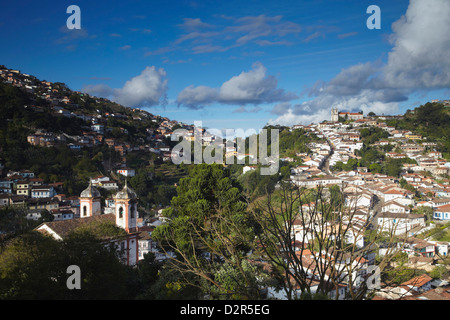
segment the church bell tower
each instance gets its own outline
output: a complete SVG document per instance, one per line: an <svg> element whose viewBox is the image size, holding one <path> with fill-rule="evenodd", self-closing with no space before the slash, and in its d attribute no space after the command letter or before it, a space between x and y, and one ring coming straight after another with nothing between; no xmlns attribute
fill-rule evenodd
<svg viewBox="0 0 450 320"><path fill-rule="evenodd" d="M334 122L338 122L339 120L338 109L336 108L332 108L331 111L331 121Z"/></svg>
<svg viewBox="0 0 450 320"><path fill-rule="evenodd" d="M101 214L101 194L96 188L92 186L92 181L90 181L89 185L86 189L82 191L79 198L80 202L80 218L92 217L92 216Z"/></svg>
<svg viewBox="0 0 450 320"><path fill-rule="evenodd" d="M135 232L137 229L137 221L138 217L137 204L137 196L135 192L129 187L125 181L125 185L122 190L116 193L114 197L115 205L115 211L116 225L124 229L129 233Z"/></svg>

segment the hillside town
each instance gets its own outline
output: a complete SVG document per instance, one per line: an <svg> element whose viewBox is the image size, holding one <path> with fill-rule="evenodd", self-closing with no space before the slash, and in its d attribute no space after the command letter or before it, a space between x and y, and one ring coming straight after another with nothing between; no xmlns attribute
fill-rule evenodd
<svg viewBox="0 0 450 320"><path fill-rule="evenodd" d="M344 222L350 225L352 232L347 235L347 241L361 249L365 247L365 239L361 235L368 226L364 223L370 220L370 227L382 232L391 233L398 239L395 246L407 256L405 265L429 272L437 266L444 265L450 244L448 235L443 241L424 235L438 227L448 234L450 218L450 163L436 147L436 143L412 131L399 129L388 124L389 120L402 118L403 116L366 115L331 109L331 120L315 124L291 126L288 131L302 130L308 135L313 135L322 140L306 145L310 151L297 153L295 160L287 156L279 160L286 164L301 161L300 165L290 166L289 182L294 186L307 189L339 187L345 197L345 205L356 210L352 221ZM155 208L153 217L139 214L136 192L128 185L128 180L136 175L138 169L127 163L127 155L136 152L150 153L163 164L183 155L173 152L170 143L174 130L185 129L184 139L193 143L196 129L201 131L203 147L218 143L225 147L225 141L203 129L155 115L141 109L130 109L128 113L119 111L109 112L100 107L89 112L79 106L79 102L92 97L80 92L71 93L58 84L39 80L32 76L0 66L0 76L4 83L16 87L32 95L36 102L23 107L37 113L45 112L41 104L50 105L52 116L73 119L81 119L85 125L81 134L51 131L44 127L30 128L33 132L27 136L27 143L32 146L50 148L60 145L68 146L70 150L81 153L95 146L106 146L119 154L117 163L108 163L108 170L104 175L92 176L81 193L68 195L61 181L45 182L39 173L26 168L11 171L0 158L0 207L20 208L26 211L27 218L36 221L43 218L44 212L52 216L51 221L43 221L35 230L52 235L56 239L62 239L72 230L91 221L111 221L126 231L119 241L128 254L122 260L128 265L137 265L149 251L161 262L174 256L173 252L165 252L152 237L153 230L167 222L163 214L163 205ZM447 279L436 279L424 274L409 280L397 287L379 290L374 299L450 299ZM382 138L370 142L370 146L377 149L384 159L403 159L397 175L382 173L374 166L360 166L370 130L376 130ZM111 127L111 119L127 121L136 126L144 120L155 125L145 128L145 135L134 141L125 141L119 133L127 134L127 127ZM300 237L313 239L316 229L294 224L292 235L294 241ZM357 275L367 275L369 267L375 264L375 254L371 252L360 256L361 265ZM330 299L345 298L348 288L344 275L335 290L330 291ZM234 146L225 150L225 157L245 158L249 154L239 153ZM267 298L286 298L272 287L266 291ZM310 250L297 249L303 260L309 261L313 255ZM257 165L242 165L242 176L257 169ZM315 267L304 270L311 279L315 279ZM110 195L103 200L99 190L106 190ZM94 97L95 102L100 106L106 99ZM450 100L436 101L449 107ZM311 283L312 292L319 285ZM330 255L322 259L339 259ZM311 203L301 208L308 211ZM381 161L373 162L381 167ZM338 266L346 267L344 262Z"/></svg>
<svg viewBox="0 0 450 320"><path fill-rule="evenodd" d="M371 221L375 227L385 232L392 232L397 236L407 238L406 242L399 241L398 246L408 257L407 264L428 271L432 270L440 260L448 255L449 241L438 241L430 237L425 238L417 237L438 226L448 227L450 215L450 162L442 157L442 154L435 149L436 143L428 142L426 138L405 130L399 130L386 124L385 119L399 118L403 116L372 116L366 117L358 113L339 112L333 108L331 120L316 124L294 126L291 130L303 129L327 140L323 143L315 143L309 146L313 153L302 157L303 164L291 169L290 181L300 187L310 188L338 186L344 191L347 205L356 211L354 217L366 221ZM346 164L352 159L358 160L362 158L354 151L363 149L363 141L360 131L368 127L380 128L388 133L388 137L373 143L375 147L390 145L399 151L395 152L385 152L385 158L402 159L411 159L415 163L404 163L401 169L400 176L396 177L370 171L367 167L356 167L352 170L335 172L332 168L339 162ZM448 299L448 290L441 288L442 281L434 281L430 276L420 276L415 279L410 280L394 290L386 289L377 294L376 299ZM349 115L351 121L338 121L338 116L343 118ZM423 207L429 208L430 216L423 214ZM405 180L409 188L405 189L399 182ZM450 101L445 99L444 104L450 106Z"/></svg>

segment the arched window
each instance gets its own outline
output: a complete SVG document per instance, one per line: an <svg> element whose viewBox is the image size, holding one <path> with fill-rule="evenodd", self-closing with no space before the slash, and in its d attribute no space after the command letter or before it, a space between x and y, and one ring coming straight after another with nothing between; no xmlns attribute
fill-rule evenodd
<svg viewBox="0 0 450 320"><path fill-rule="evenodd" d="M134 218L135 214L135 209L133 205L130 207L130 218Z"/></svg>
<svg viewBox="0 0 450 320"><path fill-rule="evenodd" d="M87 214L87 206L83 206L83 216L86 216Z"/></svg>
<svg viewBox="0 0 450 320"><path fill-rule="evenodd" d="M123 216L123 207L119 207L119 218L122 218Z"/></svg>

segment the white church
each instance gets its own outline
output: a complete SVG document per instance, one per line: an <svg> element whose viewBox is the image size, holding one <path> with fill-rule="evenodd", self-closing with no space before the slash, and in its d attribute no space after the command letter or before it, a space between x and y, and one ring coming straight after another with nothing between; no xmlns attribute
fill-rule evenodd
<svg viewBox="0 0 450 320"><path fill-rule="evenodd" d="M332 108L331 111L331 122L338 122L340 117L345 119L352 120L360 120L364 119L364 117L363 113L357 112L359 113L345 112L341 112L336 108Z"/></svg>
<svg viewBox="0 0 450 320"><path fill-rule="evenodd" d="M125 231L124 236L114 239L108 239L107 242L114 242L117 248L123 252L122 258L122 262L128 265L135 265L139 259L138 243L139 239L139 234L137 226L138 215L137 206L137 194L125 183L124 187L113 196L115 205L113 213L102 214L101 199L101 194L90 182L88 187L82 191L79 198L80 202L80 218L68 220L45 222L38 226L35 230L48 234L57 240L62 240L71 232L81 227L97 223L114 223Z"/></svg>

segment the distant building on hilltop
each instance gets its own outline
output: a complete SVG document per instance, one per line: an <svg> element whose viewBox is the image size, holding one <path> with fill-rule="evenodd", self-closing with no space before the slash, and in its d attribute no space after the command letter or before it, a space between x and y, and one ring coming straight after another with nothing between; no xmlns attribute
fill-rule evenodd
<svg viewBox="0 0 450 320"><path fill-rule="evenodd" d="M364 115L361 113L342 112L339 112L337 116L345 119L345 118L349 120L360 120L364 118Z"/></svg>
<svg viewBox="0 0 450 320"><path fill-rule="evenodd" d="M334 122L338 122L339 118L339 113L337 108L332 108L331 111L331 121Z"/></svg>
<svg viewBox="0 0 450 320"><path fill-rule="evenodd" d="M362 120L364 117L365 116L361 113L341 112L339 112L337 108L332 108L331 111L331 121L334 122L338 122L340 117L341 118L342 118L350 120Z"/></svg>

